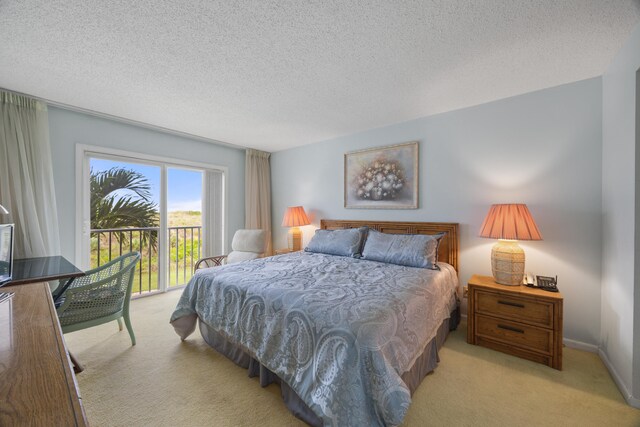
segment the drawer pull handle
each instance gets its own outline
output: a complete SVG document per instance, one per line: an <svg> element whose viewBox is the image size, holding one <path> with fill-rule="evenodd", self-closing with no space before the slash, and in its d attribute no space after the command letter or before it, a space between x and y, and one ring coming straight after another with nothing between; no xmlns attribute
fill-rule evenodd
<svg viewBox="0 0 640 427"><path fill-rule="evenodd" d="M520 333L524 333L525 331L521 329L517 328L511 326L498 324L497 327L501 329L508 330L514 332Z"/></svg>
<svg viewBox="0 0 640 427"><path fill-rule="evenodd" d="M507 301L498 300L498 302L499 304L511 306L520 308L524 308L525 306L524 304L511 302Z"/></svg>

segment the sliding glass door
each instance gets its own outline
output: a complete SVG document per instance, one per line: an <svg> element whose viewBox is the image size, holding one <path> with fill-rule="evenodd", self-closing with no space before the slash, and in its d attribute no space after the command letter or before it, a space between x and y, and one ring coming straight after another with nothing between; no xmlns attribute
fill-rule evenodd
<svg viewBox="0 0 640 427"><path fill-rule="evenodd" d="M224 170L197 164L183 164L131 153L112 152L84 149L80 154L82 158L79 172L82 178L78 185L82 221L79 227L77 243L77 262L85 269L98 267L123 254L133 251L141 252L141 259L136 268L133 293L138 295L151 293L185 285L193 275L193 266L200 257L221 254L224 249Z"/></svg>
<svg viewBox="0 0 640 427"><path fill-rule="evenodd" d="M160 290L158 245L160 233L160 195L161 167L121 160L90 157L89 161L90 171L89 181L90 229L90 268L95 268L105 264L123 254L134 251L140 252L141 258L136 268L136 275L134 279L133 292L138 293Z"/></svg>
<svg viewBox="0 0 640 427"><path fill-rule="evenodd" d="M203 205L202 201L203 189L203 171L178 168L167 168L167 186L168 190L167 199L168 223L169 261L167 266L168 272L168 287L174 287L186 284L193 274L193 267L202 254L202 217Z"/></svg>

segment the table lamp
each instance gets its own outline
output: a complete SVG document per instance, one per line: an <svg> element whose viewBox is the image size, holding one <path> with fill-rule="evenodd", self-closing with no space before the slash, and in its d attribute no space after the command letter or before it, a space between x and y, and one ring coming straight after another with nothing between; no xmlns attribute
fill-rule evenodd
<svg viewBox="0 0 640 427"><path fill-rule="evenodd" d="M292 207L288 207L285 213L282 223L282 227L291 227L288 234L288 249L291 251L297 251L301 250L301 233L300 226L309 225L310 222L302 206L296 206Z"/></svg>
<svg viewBox="0 0 640 427"><path fill-rule="evenodd" d="M505 285L521 285L524 276L525 258L524 250L518 244L517 240L542 240L542 236L525 204L493 204L490 209L480 229L480 237L498 239L497 243L493 246L491 256L492 274L497 283Z"/></svg>

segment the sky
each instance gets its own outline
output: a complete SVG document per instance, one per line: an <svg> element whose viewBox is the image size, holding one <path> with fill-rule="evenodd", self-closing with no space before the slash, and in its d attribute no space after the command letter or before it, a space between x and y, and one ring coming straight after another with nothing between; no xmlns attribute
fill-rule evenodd
<svg viewBox="0 0 640 427"><path fill-rule="evenodd" d="M197 211L201 211L202 187L202 172L184 169L174 168L169 168L167 173L168 189L168 211L183 211L188 210ZM152 199L159 207L160 197L160 167L126 162L91 158L90 163L92 171L101 171L116 167L131 169L142 174L148 178L151 188Z"/></svg>

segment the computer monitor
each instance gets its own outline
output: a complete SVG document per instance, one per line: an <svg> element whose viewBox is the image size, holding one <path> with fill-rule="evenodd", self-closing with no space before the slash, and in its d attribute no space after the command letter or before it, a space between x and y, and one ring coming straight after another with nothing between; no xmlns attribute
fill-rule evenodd
<svg viewBox="0 0 640 427"><path fill-rule="evenodd" d="M0 287L12 280L13 266L13 251L14 229L14 224L0 224Z"/></svg>

